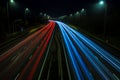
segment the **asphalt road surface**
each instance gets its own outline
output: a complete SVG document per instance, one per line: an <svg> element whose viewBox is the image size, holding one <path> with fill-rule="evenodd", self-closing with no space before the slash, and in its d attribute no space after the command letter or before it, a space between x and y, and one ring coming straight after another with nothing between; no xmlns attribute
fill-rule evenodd
<svg viewBox="0 0 120 80"><path fill-rule="evenodd" d="M29 36L19 43L12 47L7 51L4 53L0 55L0 80L119 80L120 78L120 59L116 57L106 50L85 36L81 33L73 29L69 26L61 22L57 21L50 21L46 26L40 29L33 34Z"/></svg>

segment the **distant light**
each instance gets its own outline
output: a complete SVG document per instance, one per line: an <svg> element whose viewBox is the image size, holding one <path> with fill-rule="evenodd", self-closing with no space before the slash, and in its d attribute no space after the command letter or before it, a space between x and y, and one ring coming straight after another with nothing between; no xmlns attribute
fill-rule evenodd
<svg viewBox="0 0 120 80"><path fill-rule="evenodd" d="M81 12L84 12L85 10L86 9L82 8Z"/></svg>
<svg viewBox="0 0 120 80"><path fill-rule="evenodd" d="M29 9L27 8L24 10L29 11Z"/></svg>
<svg viewBox="0 0 120 80"><path fill-rule="evenodd" d="M70 16L73 16L71 13Z"/></svg>
<svg viewBox="0 0 120 80"><path fill-rule="evenodd" d="M43 15L43 13L40 13L40 15Z"/></svg>
<svg viewBox="0 0 120 80"><path fill-rule="evenodd" d="M46 12L44 15L45 16L47 16Z"/></svg>
<svg viewBox="0 0 120 80"><path fill-rule="evenodd" d="M77 15L80 13L77 11L76 14Z"/></svg>
<svg viewBox="0 0 120 80"><path fill-rule="evenodd" d="M103 5L104 3L104 1L100 1L100 3L98 4Z"/></svg>
<svg viewBox="0 0 120 80"><path fill-rule="evenodd" d="M10 0L11 3L14 3L14 0Z"/></svg>
<svg viewBox="0 0 120 80"><path fill-rule="evenodd" d="M81 15L86 15L86 11L83 7L80 12Z"/></svg>
<svg viewBox="0 0 120 80"><path fill-rule="evenodd" d="M47 16L48 19L50 19L50 16Z"/></svg>

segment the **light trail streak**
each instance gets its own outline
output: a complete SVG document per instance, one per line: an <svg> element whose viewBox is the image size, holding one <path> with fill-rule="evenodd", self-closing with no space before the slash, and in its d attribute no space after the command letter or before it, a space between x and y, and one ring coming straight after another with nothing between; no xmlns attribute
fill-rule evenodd
<svg viewBox="0 0 120 80"><path fill-rule="evenodd" d="M95 75L92 73L95 71L99 77L103 80L119 80L119 74L116 73L120 73L120 59L115 58L115 57L88 38L79 32L71 28L67 25L61 22L57 21L54 22L54 21L50 20L50 22L48 25L37 31L33 34L28 37L15 46L4 53L5 54L0 55L0 68L1 66L0 73L0 79L3 80L13 79L13 78L17 80L31 80L35 78L36 79L41 80L42 76L42 74L44 75L45 63L46 64L48 63L47 60L51 54L47 54L49 53L51 44L55 30L55 22L59 25L59 27L60 31L57 39L62 40L61 43L62 43L63 51L65 59L66 67L65 69L64 68L62 64L62 60L63 58L61 54L62 52L60 43L58 43L58 55L57 53L58 59L58 64L59 74L58 78L61 77L61 80L64 78L63 73L63 72L66 69L68 74L69 80L72 80L74 77L74 80L94 80ZM49 70L52 68L52 58L55 58L52 56L49 66L50 69L48 69L47 76L47 80L48 78L49 80L51 71ZM93 67L93 69L92 69L88 67ZM105 62L107 64L102 64ZM113 69L113 71L112 71L109 69ZM37 71L37 69L39 70L41 71ZM39 65L40 67L40 68L38 67ZM42 61L42 66L41 64ZM1 68L3 67L4 69ZM37 79L36 77L37 75Z"/></svg>
<svg viewBox="0 0 120 80"><path fill-rule="evenodd" d="M120 72L120 60L111 55L111 54L99 46L89 39L80 33L78 32L66 25L68 29L75 33L79 39L85 43L87 46L88 44L88 47L92 49L94 51L102 58L107 62L119 72ZM64 23L64 25L65 25L65 24Z"/></svg>
<svg viewBox="0 0 120 80"><path fill-rule="evenodd" d="M69 56L71 61L72 61L73 68L74 68L77 79L79 80L83 79L83 76L81 72L79 71L78 66L76 63L76 62L71 50L73 49L69 46L71 45L67 43L68 39L65 37L69 37L65 34L63 33L65 33L64 28L63 30L60 24L59 23L60 30L61 28L62 35L64 39L66 47L67 46L68 46L67 49L69 54L67 55Z"/></svg>
<svg viewBox="0 0 120 80"><path fill-rule="evenodd" d="M0 56L0 62L2 62L9 58L9 57L13 55L13 53L19 49L19 48L23 47L26 43L32 39L34 39L38 34L39 36L40 32L45 30L46 28L47 27L53 24L48 24L48 25L44 27L40 30L28 37L24 40L19 43L15 46L7 51L1 55Z"/></svg>
<svg viewBox="0 0 120 80"><path fill-rule="evenodd" d="M79 68L76 60L75 59L76 56L81 66L84 71L85 75L87 75L88 79L93 80L90 74L90 73L87 68L83 61L78 52L74 46L71 40L70 39L68 33L67 35L67 31L66 33L64 29L63 30L63 25L62 25L58 22L57 22L62 32L62 34L64 38L65 41L66 39L65 43L67 47L69 55L71 56L72 64L73 62L74 67L77 77L78 80L81 79L83 80L84 79L82 73ZM69 42L69 43L68 44L68 42ZM73 53L74 53L74 54L73 55ZM74 55L75 55L75 56L74 57ZM75 63L75 64L74 65L74 63Z"/></svg>
<svg viewBox="0 0 120 80"><path fill-rule="evenodd" d="M38 79L39 80L41 80L41 76L46 62L48 55L51 45L53 39L54 31L51 38L51 39L49 43L48 48L46 52L46 55L44 61L42 65L42 67L39 74Z"/></svg>
<svg viewBox="0 0 120 80"><path fill-rule="evenodd" d="M46 45L49 43L47 42L49 40L53 30L54 29L54 25L56 24L52 22L48 24L51 24L52 23L52 25L47 26L46 30L44 30L45 33L41 32L43 36L40 35L40 36L38 36L38 41L42 38L43 38L43 41L40 43L40 45L39 44L37 49L34 54L33 56L30 60L26 65L22 71L19 77L18 77L18 80L21 80L23 77L28 68L30 67L30 65L34 67L32 68L31 73L29 73L28 78L29 80L31 80L35 72L36 69L39 61L39 62L44 51L45 51ZM37 61L35 62L37 64L31 65L32 63L35 59L37 57ZM43 38L44 35L46 34L46 36ZM41 52L39 53L39 51ZM39 56L38 53L39 53ZM46 40L48 40L46 41ZM41 48L43 48L41 49ZM46 33L47 33L47 34ZM37 42L38 43L38 42ZM43 47L42 46L43 46ZM30 76L29 76L30 75Z"/></svg>
<svg viewBox="0 0 120 80"><path fill-rule="evenodd" d="M92 49L94 52L95 53L99 54L100 58L102 55L102 59L103 57L105 61L106 60L109 64L112 63L112 66L119 71L120 66L119 61L120 60L118 60L111 55L106 51L90 40L83 35L71 28L65 24L61 22L56 21L59 26L60 29L64 40L64 42L66 45L66 47L68 50L69 55L73 53L75 54L79 62L78 65L80 62L82 67L85 70L83 70L85 75L88 75L86 76L89 80L93 79L92 74L83 66L82 65L83 64L85 63L82 60L80 61L81 58L77 51L77 49L75 49L76 46L72 44L74 43L76 44L79 49L80 49L87 58L88 60L96 70L102 78L104 80L110 80L108 79L116 80L116 79L109 69L97 58L90 49ZM78 75L79 75L77 71L76 70L76 74L78 78L76 79L79 79ZM75 62L74 59L72 63ZM74 56L73 54L72 56ZM74 66L76 66L75 64ZM83 77L82 79L84 79ZM71 58L72 60L72 57Z"/></svg>
<svg viewBox="0 0 120 80"><path fill-rule="evenodd" d="M97 70L101 76L101 78L102 76L104 80L105 79L106 80L111 78L113 80L115 79L111 72L102 64L98 58L94 55L93 54L90 50L91 49L86 48L88 47L84 45L77 37L74 33L71 32L73 31L68 30L68 28L64 25L63 25L66 30L70 35L72 37L71 40L72 38L80 49L81 51L82 49L82 51L86 56L91 63L93 66L94 64L94 66ZM108 76L107 77L107 75L108 75Z"/></svg>
<svg viewBox="0 0 120 80"><path fill-rule="evenodd" d="M37 59L34 65L33 66L33 67L29 74L27 78L27 80L32 80L34 74L36 70L42 56L45 51L45 50L50 39L52 35L55 25L54 21L53 23L52 21L53 25L49 27L51 27L50 33L45 37L46 39L44 44L40 52L40 54L39 54Z"/></svg>
<svg viewBox="0 0 120 80"><path fill-rule="evenodd" d="M20 69L23 64L27 59L28 56L30 55L31 51L35 46L39 40L38 35L40 38L39 34L44 31L45 31L45 30L47 27L52 25L52 23L49 24L38 31L24 40L21 42L16 46L9 50L11 52L6 51L9 52L7 54L11 54L10 56L7 55L7 57L12 57L11 58L12 60L13 55L12 54L15 54L15 52L12 52L12 50L15 51L17 50L18 51L20 50L17 48L21 48L20 49L25 46L27 45L25 44L29 44L29 41L30 43L32 39L33 41L33 43L29 45L33 45L32 46L28 46L28 47L25 51L21 51L23 52L19 55L23 54L21 55L23 56L17 56L20 58L15 62L10 62L12 63L7 66L5 65L7 65L7 63L3 64L2 65L5 66L7 67L5 68L7 69L3 69L0 73L0 78L5 80L9 79L13 77L13 75L15 75L18 70L19 69ZM5 59L6 55L4 56L2 57L5 57L1 59L3 59L7 60ZM0 64L1 66L1 63ZM13 74L10 74L11 73Z"/></svg>

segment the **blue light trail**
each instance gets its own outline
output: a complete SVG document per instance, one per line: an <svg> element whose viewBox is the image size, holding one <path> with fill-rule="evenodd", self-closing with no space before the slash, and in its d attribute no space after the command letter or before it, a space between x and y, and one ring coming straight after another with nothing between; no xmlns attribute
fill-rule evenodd
<svg viewBox="0 0 120 80"><path fill-rule="evenodd" d="M83 78L82 74L79 70L78 65L77 65L73 55L72 54L72 50L70 49L72 49L70 45L70 44L67 43L67 42L69 39L65 37L69 37L65 34L63 36L65 43L66 41L65 45L69 47L67 47L69 55L67 56L69 56L71 61L76 74L78 80L83 80ZM64 29L61 28L62 33L66 32L64 30ZM60 26L60 25L59 24L59 26Z"/></svg>
<svg viewBox="0 0 120 80"><path fill-rule="evenodd" d="M79 39L87 45L88 45L88 47L95 51L99 56L105 60L111 65L118 71L120 72L120 60L118 59L117 59L109 53L99 46L86 37L82 35L82 34L78 32L66 25L68 29L75 33ZM64 23L64 25L65 25L65 24Z"/></svg>
<svg viewBox="0 0 120 80"><path fill-rule="evenodd" d="M108 63L119 72L120 72L120 62L119 62L120 60L115 58L116 57L114 57L109 53L102 48L86 37L80 33L75 30L71 28L67 25L61 22L57 21L55 22L58 24L61 31L61 33L63 37L64 42L66 46L65 46L68 52L69 59L71 60L71 64L73 64L73 68L75 69L75 73L77 78L77 80L83 80L87 78L87 80L92 80L94 79L91 72L90 72L85 63L82 59L80 51L82 52L82 55L84 55L94 68L99 75L103 80L116 80L116 76L113 75L115 74L111 72L100 60L97 55L98 55L104 60Z"/></svg>
<svg viewBox="0 0 120 80"><path fill-rule="evenodd" d="M67 44L67 49L72 61L72 64L74 64L74 67L76 72L77 78L78 80L82 79L83 80L84 79L82 75L82 72L78 70L80 70L79 66L78 68L78 64L79 64L80 64L82 69L83 69L83 73L87 76L88 80L93 80L91 74L88 70L81 57L76 49L73 44L68 35L63 28L61 24L58 23L59 26L62 32L63 37L65 41L66 46ZM77 62L78 61L80 62L77 64L76 65ZM77 57L77 59L74 58ZM80 75L81 78L79 78ZM76 69L77 66L77 71ZM74 53L76 54L73 54ZM80 72L78 72L78 71L79 71ZM76 61L76 60L77 60L77 61Z"/></svg>

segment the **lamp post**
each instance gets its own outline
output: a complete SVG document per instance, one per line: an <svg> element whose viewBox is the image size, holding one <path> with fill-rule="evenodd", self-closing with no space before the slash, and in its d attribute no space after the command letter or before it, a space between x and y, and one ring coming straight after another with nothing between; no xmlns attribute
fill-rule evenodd
<svg viewBox="0 0 120 80"><path fill-rule="evenodd" d="M9 18L10 20L9 11L9 7L10 5L8 4L14 4L15 3L14 0L9 0L11 1L7 1L7 12L8 24L8 32L10 32L10 23Z"/></svg>
<svg viewBox="0 0 120 80"><path fill-rule="evenodd" d="M83 15L86 15L86 11L83 7L80 12L82 16Z"/></svg>
<svg viewBox="0 0 120 80"><path fill-rule="evenodd" d="M27 23L27 15L29 11L29 8L26 8L25 11L25 16L24 14L25 18L25 22Z"/></svg>
<svg viewBox="0 0 120 80"><path fill-rule="evenodd" d="M105 39L106 37L106 23L107 11L107 3L106 5L105 1L101 1L98 3L102 6L104 6L104 26L103 24L104 28L103 33Z"/></svg>

